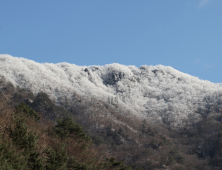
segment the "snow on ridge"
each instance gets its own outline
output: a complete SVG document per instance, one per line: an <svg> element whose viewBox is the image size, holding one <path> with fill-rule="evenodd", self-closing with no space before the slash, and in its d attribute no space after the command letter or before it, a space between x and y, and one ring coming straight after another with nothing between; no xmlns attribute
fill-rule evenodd
<svg viewBox="0 0 222 170"><path fill-rule="evenodd" d="M131 110L137 115L155 121L163 122L173 126L184 124L192 120L197 120L201 117L193 112L198 108L205 105L205 97L217 93L222 95L222 85L209 82L178 71L171 67L159 65L155 66L147 66L145 65L138 68L134 66L126 66L115 63L102 66L78 66L74 64L64 63L53 64L49 63L45 63L41 64L28 59L13 57L9 55L2 54L0 57L0 74L5 77L7 81L11 82L14 85L29 89L36 93L43 91L49 94L53 98L57 100L62 97L70 99L74 93L88 97L97 98L99 99L115 105L120 105Z"/></svg>

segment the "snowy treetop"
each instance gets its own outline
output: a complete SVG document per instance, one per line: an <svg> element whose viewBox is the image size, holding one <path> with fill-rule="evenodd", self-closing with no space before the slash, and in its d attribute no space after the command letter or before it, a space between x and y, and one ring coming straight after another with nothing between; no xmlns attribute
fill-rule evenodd
<svg viewBox="0 0 222 170"><path fill-rule="evenodd" d="M50 97L58 101L62 98L71 99L74 94L99 99L114 105L121 105L121 106L131 110L133 114L155 121L163 122L175 126L185 124L200 118L200 115L196 114L195 110L205 107L206 103L210 101L211 102L222 101L222 85L209 82L178 71L171 67L162 65L152 66L144 65L140 67L120 65L116 63L103 66L78 66L74 64L64 63L53 64L49 63L38 63L28 59L13 57L9 55L2 54L0 57L0 75L6 78L7 81L12 83L13 85L32 90L35 94L41 91L48 93Z"/></svg>

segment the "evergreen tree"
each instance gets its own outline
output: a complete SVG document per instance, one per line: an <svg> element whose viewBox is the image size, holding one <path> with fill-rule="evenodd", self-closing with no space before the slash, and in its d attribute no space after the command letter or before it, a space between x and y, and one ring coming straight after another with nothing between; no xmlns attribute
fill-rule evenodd
<svg viewBox="0 0 222 170"><path fill-rule="evenodd" d="M87 136L83 131L83 127L80 125L73 122L71 118L66 118L62 120L58 119L55 121L58 123L54 128L54 132L58 135L63 139L67 139L66 138L71 136L72 135L78 136L79 137L84 140L90 140L89 136L88 138Z"/></svg>
<svg viewBox="0 0 222 170"><path fill-rule="evenodd" d="M31 117L36 121L40 120L40 118L34 110L32 109L27 105L24 104L26 103L21 103L20 105L16 107L16 113L19 114L26 114L26 115Z"/></svg>
<svg viewBox="0 0 222 170"><path fill-rule="evenodd" d="M67 165L67 161L68 163L69 158L67 154L67 152L64 145L63 147L62 145L61 149L57 148L54 149L50 148L48 150L46 153L47 153L47 162L46 162L47 164L45 168L47 170L68 170Z"/></svg>

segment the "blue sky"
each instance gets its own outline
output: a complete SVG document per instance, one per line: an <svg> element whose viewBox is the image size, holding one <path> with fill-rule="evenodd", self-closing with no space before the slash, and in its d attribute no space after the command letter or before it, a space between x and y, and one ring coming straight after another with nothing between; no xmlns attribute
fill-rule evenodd
<svg viewBox="0 0 222 170"><path fill-rule="evenodd" d="M17 1L7 0L1 0L0 5L0 54L9 54L13 56L27 58L42 63L48 62L51 63L66 62L78 65L103 65L113 63L118 63L126 65L134 65L138 67L142 65L156 65L160 64L173 67L178 70L211 82L222 83L222 0L116 0L40 0L36 1L24 0Z"/></svg>

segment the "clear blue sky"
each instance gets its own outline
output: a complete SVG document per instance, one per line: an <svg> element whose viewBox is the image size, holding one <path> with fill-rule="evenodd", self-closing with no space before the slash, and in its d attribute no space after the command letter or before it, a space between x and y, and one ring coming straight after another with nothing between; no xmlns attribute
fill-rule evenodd
<svg viewBox="0 0 222 170"><path fill-rule="evenodd" d="M138 67L142 65L156 65L160 64L173 67L178 70L203 79L222 84L222 0L63 0L40 0L36 1L24 0L15 1L9 0L0 0L0 54L9 54L13 56L27 58L42 63L47 62L51 63L66 62L78 65L103 65L113 63L118 63L126 65L135 65Z"/></svg>

